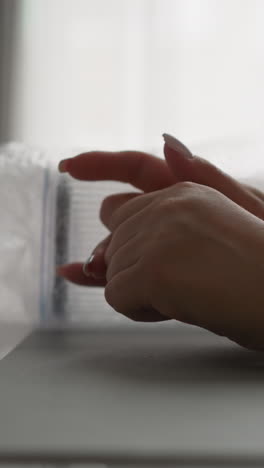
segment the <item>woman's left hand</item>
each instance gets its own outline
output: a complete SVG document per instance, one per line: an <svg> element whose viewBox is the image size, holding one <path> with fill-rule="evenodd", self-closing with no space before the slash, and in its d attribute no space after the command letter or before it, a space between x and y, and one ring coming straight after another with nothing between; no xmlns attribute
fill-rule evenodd
<svg viewBox="0 0 264 468"><path fill-rule="evenodd" d="M108 221L108 227L112 234L110 242L105 252L105 259L107 266L105 293L106 301L117 311L136 321L146 321L153 320L153 312L168 318L199 326L228 337L244 346L257 348L264 344L264 319L263 315L264 301L263 289L264 241L264 223L219 192L209 187L190 182L180 182L170 187L133 198L116 210Z"/></svg>

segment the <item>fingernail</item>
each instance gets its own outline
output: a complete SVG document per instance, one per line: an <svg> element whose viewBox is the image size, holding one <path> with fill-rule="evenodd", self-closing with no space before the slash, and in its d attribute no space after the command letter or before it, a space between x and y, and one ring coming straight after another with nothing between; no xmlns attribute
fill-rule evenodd
<svg viewBox="0 0 264 468"><path fill-rule="evenodd" d="M89 269L90 266L91 268L91 265L95 257L95 255L93 254L91 254L87 261L83 264L83 273L87 276L91 276L92 272Z"/></svg>
<svg viewBox="0 0 264 468"><path fill-rule="evenodd" d="M68 170L69 162L71 158L67 159L65 159L60 161L58 167L59 172L63 173L68 172Z"/></svg>
<svg viewBox="0 0 264 468"><path fill-rule="evenodd" d="M186 146L173 136L165 133L162 135L167 146L176 151L179 152L183 153L186 158L190 159L194 158L192 154Z"/></svg>
<svg viewBox="0 0 264 468"><path fill-rule="evenodd" d="M88 259L83 265L83 272L86 276L91 277L91 276L95 279L102 279L106 277L105 272L102 272L102 273L99 271L93 270L93 263L96 256L97 254L98 256L98 252L95 253L92 253Z"/></svg>

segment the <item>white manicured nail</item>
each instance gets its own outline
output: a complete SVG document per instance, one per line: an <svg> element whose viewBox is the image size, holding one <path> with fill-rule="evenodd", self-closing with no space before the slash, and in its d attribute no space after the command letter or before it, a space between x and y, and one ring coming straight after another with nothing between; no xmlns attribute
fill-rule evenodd
<svg viewBox="0 0 264 468"><path fill-rule="evenodd" d="M192 159L193 157L192 153L191 153L187 147L173 136L165 133L162 135L166 144L167 145L172 149L178 152L184 153L184 154L187 158Z"/></svg>
<svg viewBox="0 0 264 468"><path fill-rule="evenodd" d="M87 261L83 264L83 272L85 275L90 277L91 276L91 272L89 272L89 270L87 268L88 265L91 264L94 259L95 255L93 254L91 254Z"/></svg>

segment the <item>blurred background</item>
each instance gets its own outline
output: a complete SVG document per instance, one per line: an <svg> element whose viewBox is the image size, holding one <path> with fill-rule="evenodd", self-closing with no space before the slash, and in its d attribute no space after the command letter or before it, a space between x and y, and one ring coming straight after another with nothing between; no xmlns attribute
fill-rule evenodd
<svg viewBox="0 0 264 468"><path fill-rule="evenodd" d="M100 149L106 150L141 149L162 157L162 132L172 133L195 153L203 156L238 178L246 178L257 174L259 186L264 189L264 152L263 137L264 115L264 0L0 0L0 143L15 142L24 144L23 154L27 154L27 147L43 149L54 162L83 150ZM111 192L131 191L131 186L117 182L91 182L69 181L71 202L70 219L64 227L69 231L67 253L67 261L84 261L98 242L109 233L98 218L101 200ZM98 288L83 288L67 283L69 315L75 312L73 320L87 319L87 306L89 302L89 319L129 322L110 308L104 299L103 290ZM55 269L51 263L52 276Z"/></svg>
<svg viewBox="0 0 264 468"><path fill-rule="evenodd" d="M228 147L261 140L263 131L264 97L264 29L264 0L1 0L1 99L1 141L19 141L51 148L79 146L85 147L116 148L149 147L160 151L162 146L161 133L172 133L194 149L215 147L222 141Z"/></svg>

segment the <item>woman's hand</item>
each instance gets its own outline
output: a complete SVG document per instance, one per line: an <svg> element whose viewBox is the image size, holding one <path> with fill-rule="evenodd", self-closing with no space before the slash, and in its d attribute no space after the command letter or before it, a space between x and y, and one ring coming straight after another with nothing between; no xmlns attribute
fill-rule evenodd
<svg viewBox="0 0 264 468"><path fill-rule="evenodd" d="M82 154L64 161L60 165L61 170L68 173L73 177L80 180L116 180L129 183L143 192L138 193L116 194L106 197L102 204L100 214L101 220L106 227L114 211L128 201L145 193L156 191L183 181L190 181L216 189L241 206L261 219L264 219L264 194L260 191L238 182L202 158L192 156L188 149L177 140L171 137L165 136L167 142L164 147L165 161L145 153L129 151L117 153L93 152ZM105 251L111 239L111 232L94 250L93 262L87 267L91 274L87 277L83 272L83 264L79 263L64 265L58 269L58 274L79 285L102 286L106 285L105 275L106 271L104 256Z"/></svg>
<svg viewBox="0 0 264 468"><path fill-rule="evenodd" d="M264 222L242 208L222 194L212 188L189 182L184 182L133 199L118 208L107 221L107 226L112 233L111 240L105 252L105 260L107 265L105 295L106 301L118 312L136 321L146 321L153 320L154 314L160 321L160 316L199 326L225 336L244 346L255 349L264 346L264 301L263 288L264 266Z"/></svg>

